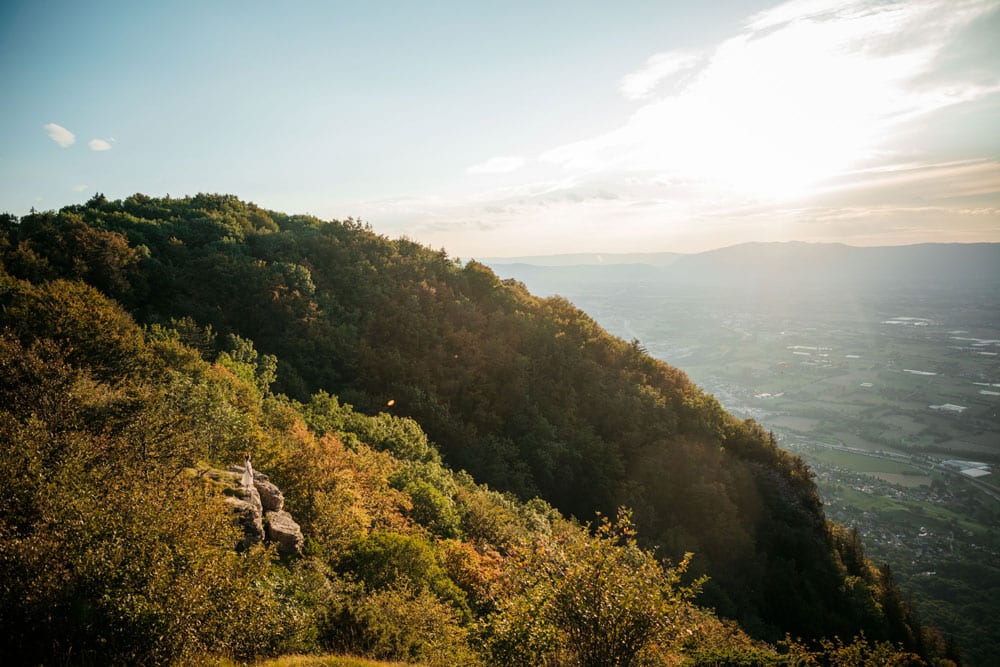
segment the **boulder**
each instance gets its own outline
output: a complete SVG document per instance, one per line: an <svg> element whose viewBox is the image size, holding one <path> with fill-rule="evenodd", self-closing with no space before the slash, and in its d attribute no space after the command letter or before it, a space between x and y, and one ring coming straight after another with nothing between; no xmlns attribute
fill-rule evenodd
<svg viewBox="0 0 1000 667"><path fill-rule="evenodd" d="M283 510L283 505L284 501L282 493L278 487L265 479L261 479L259 474L255 476L254 486L259 495L263 510L277 512Z"/></svg>
<svg viewBox="0 0 1000 667"><path fill-rule="evenodd" d="M224 500L231 508L234 514L234 524L242 528L243 532L243 537L238 546L244 549L263 541L265 536L259 502L255 505L247 500L229 496Z"/></svg>
<svg viewBox="0 0 1000 667"><path fill-rule="evenodd" d="M300 526L295 522L290 514L284 511L269 511L265 514L267 529L267 536L269 540L275 542L280 553L284 555L300 554L304 541Z"/></svg>
<svg viewBox="0 0 1000 667"><path fill-rule="evenodd" d="M258 515L262 515L263 511L262 499L257 489L253 487L240 487L238 493L238 497L251 505L251 506Z"/></svg>
<svg viewBox="0 0 1000 667"><path fill-rule="evenodd" d="M191 472L206 479L220 489L233 513L235 524L243 529L243 537L236 547L242 550L260 542L273 542L282 555L300 555L304 540L301 529L290 514L284 511L284 497L280 489L269 481L266 474L254 471L254 485L244 488L241 478L245 468L241 465L230 465L227 471L211 468Z"/></svg>

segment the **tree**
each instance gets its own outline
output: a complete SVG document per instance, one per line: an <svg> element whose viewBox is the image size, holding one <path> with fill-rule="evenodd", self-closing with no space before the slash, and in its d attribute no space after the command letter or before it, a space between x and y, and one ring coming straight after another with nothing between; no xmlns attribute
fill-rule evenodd
<svg viewBox="0 0 1000 667"><path fill-rule="evenodd" d="M690 603L704 582L702 578L688 585L680 584L692 557L689 553L676 567L664 568L653 553L638 547L629 511L620 510L616 522L603 517L592 535L578 528L567 528L551 542L524 549L508 571L508 595L499 595L498 610L488 621L487 644L499 664L542 664L552 658L585 667L627 667L635 664L642 653L658 645L671 643L694 610Z"/></svg>

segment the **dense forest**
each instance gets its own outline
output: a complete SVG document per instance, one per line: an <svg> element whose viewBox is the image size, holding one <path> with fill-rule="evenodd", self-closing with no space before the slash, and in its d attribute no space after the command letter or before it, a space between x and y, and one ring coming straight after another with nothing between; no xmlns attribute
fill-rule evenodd
<svg viewBox="0 0 1000 667"><path fill-rule="evenodd" d="M288 652L338 651L435 664L862 664L948 663L955 651L916 619L886 568L867 562L857 536L826 520L808 468L753 422L734 419L676 369L648 356L640 344L611 337L564 298L535 298L520 284L405 239L389 240L362 223L281 214L223 195L109 201L98 194L85 205L0 220L0 467L7 475L0 491L0 620L7 631L8 654L27 662L178 662L211 655L243 659ZM210 472L239 462L245 449L282 489L307 541L302 557L280 556L266 545L237 550L237 529Z"/></svg>

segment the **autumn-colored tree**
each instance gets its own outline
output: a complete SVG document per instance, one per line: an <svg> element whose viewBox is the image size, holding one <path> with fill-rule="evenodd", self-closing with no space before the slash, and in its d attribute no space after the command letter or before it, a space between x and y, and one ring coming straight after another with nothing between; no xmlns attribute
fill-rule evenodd
<svg viewBox="0 0 1000 667"><path fill-rule="evenodd" d="M701 600L740 620L757 638L852 636L861 631L926 653L932 644L890 579L868 568L860 551L829 529L809 469L754 422L735 419L679 371L606 332L565 298L536 298L517 282L500 280L480 263L459 261L408 240L387 240L359 220L331 221L264 210L230 195L201 194L182 198L129 197L0 220L0 321L8 348L25 351L25 363L0 360L12 383L0 408L27 450L10 454L9 524L19 530L35 521L46 466L64 450L100 452L104 462L152 481L200 460L225 468L247 448L285 490L287 505L302 521L315 578L335 589L347 554L379 532L423 540L440 556L442 540L461 540L478 553L509 559L519 544L564 540L557 511L583 518L632 506L641 532L635 546L656 544L675 560L691 549L700 555L691 568L710 575ZM603 599L551 594L546 599L547 625L534 625L530 614L508 616L540 636L570 637L574 612ZM485 614L504 599L463 568L452 568L473 611ZM50 434L75 434L88 445L75 448ZM328 604L319 592L308 596L314 608ZM271 582L281 579L287 569L268 569ZM579 655L590 655L582 638L574 644ZM388 579L378 592L402 585Z"/></svg>

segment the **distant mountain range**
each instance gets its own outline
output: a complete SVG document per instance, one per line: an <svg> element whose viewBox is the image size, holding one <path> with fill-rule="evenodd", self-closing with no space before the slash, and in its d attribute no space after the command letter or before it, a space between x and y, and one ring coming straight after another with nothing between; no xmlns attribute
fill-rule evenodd
<svg viewBox="0 0 1000 667"><path fill-rule="evenodd" d="M1000 243L946 244L926 244L878 247L857 247L840 244L818 244L798 242L747 243L695 254L660 253L608 254L584 254L507 258L485 258L481 260L503 277L514 278L530 284L535 292L563 293L568 285L580 287L592 281L635 284L668 288L695 286L775 292L841 288L865 289L908 288L921 290L992 289L1000 285Z"/></svg>
<svg viewBox="0 0 1000 667"><path fill-rule="evenodd" d="M488 265L494 265L525 264L539 266L577 266L594 265L601 266L638 264L654 266L667 266L685 255L681 253L660 252L662 253L578 253L509 257L495 257L483 258L478 260Z"/></svg>

